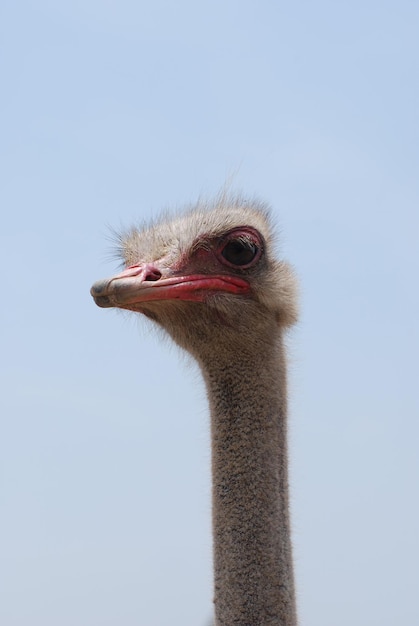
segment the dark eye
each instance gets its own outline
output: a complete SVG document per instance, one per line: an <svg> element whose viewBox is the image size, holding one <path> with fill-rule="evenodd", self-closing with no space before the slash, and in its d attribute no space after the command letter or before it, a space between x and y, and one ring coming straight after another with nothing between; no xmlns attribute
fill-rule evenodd
<svg viewBox="0 0 419 626"><path fill-rule="evenodd" d="M252 262L258 252L258 248L253 241L241 238L239 239L232 239L225 245L221 252L222 256L230 263L237 266L245 266Z"/></svg>

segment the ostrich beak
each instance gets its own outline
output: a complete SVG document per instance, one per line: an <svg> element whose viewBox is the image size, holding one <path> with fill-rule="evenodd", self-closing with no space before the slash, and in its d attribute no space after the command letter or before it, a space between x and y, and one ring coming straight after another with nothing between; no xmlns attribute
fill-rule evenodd
<svg viewBox="0 0 419 626"><path fill-rule="evenodd" d="M164 277L161 271L155 266L151 264L147 264L140 266L132 266L116 276L95 282L90 291L97 305L103 308L116 307L136 310L136 305L150 301L177 300L204 302L207 292L213 292L237 294L246 294L250 289L248 282L241 278L227 275L193 275Z"/></svg>

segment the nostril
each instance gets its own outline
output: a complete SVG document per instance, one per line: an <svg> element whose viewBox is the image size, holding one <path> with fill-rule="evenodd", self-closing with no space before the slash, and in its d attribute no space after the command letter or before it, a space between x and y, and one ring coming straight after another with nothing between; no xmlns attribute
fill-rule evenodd
<svg viewBox="0 0 419 626"><path fill-rule="evenodd" d="M146 281L158 281L162 276L161 272L159 270L149 268L146 272L144 279Z"/></svg>
<svg viewBox="0 0 419 626"><path fill-rule="evenodd" d="M120 275L126 277L134 277L138 276L142 282L149 281L156 282L163 276L157 266L152 263L146 263L142 264L138 263L139 264L131 265Z"/></svg>

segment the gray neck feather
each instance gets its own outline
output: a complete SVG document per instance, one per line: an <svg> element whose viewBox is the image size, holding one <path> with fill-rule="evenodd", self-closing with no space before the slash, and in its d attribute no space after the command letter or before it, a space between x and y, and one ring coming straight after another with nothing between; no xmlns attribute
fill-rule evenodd
<svg viewBox="0 0 419 626"><path fill-rule="evenodd" d="M257 350L246 344L239 350L236 345L233 357L228 348L219 350L216 359L208 357L200 360L207 387L211 413L213 490L213 513L216 626L258 626L263 625L296 626L296 616L288 502L286 397L286 367L280 329L271 330L265 341L259 342Z"/></svg>

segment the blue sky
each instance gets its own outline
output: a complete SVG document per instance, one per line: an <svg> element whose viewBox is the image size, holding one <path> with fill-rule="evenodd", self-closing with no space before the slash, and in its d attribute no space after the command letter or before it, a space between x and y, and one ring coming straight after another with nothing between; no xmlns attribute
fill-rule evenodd
<svg viewBox="0 0 419 626"><path fill-rule="evenodd" d="M170 2L54 1L3 3L0 12L1 125L0 136L3 278L0 467L1 547L0 622L8 626L206 625L211 614L211 556L208 416L203 386L197 368L145 323L116 312L97 309L88 293L92 282L115 271L107 226L121 227L217 192L227 179L233 189L269 202L281 233L280 252L296 267L301 283L301 321L289 337L292 510L300 623L315 626L415 626L419 621L417 596L419 548L418 464L418 312L419 165L418 4L412 1L294 2Z"/></svg>

